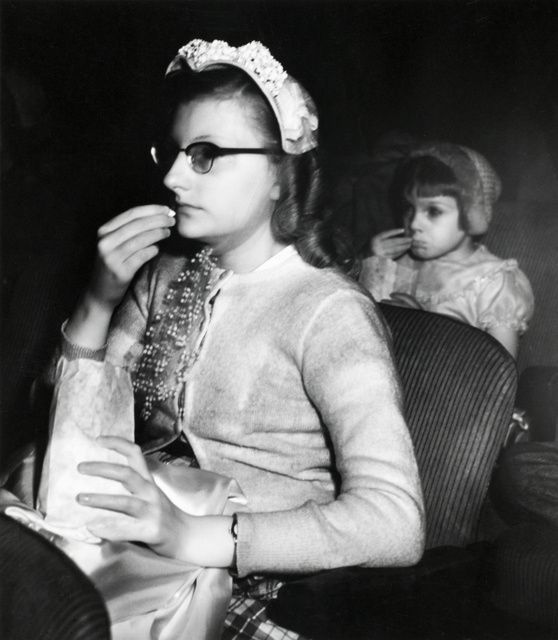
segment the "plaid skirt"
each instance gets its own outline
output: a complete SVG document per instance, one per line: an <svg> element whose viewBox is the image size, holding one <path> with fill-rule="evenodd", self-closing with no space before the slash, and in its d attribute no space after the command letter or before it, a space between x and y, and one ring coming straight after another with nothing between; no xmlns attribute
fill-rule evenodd
<svg viewBox="0 0 558 640"><path fill-rule="evenodd" d="M236 580L233 587L233 594L225 622L222 640L305 640L302 636L295 632L275 624L266 616L266 607L270 600L276 597L278 590L283 583L279 580L272 578L246 578Z"/></svg>

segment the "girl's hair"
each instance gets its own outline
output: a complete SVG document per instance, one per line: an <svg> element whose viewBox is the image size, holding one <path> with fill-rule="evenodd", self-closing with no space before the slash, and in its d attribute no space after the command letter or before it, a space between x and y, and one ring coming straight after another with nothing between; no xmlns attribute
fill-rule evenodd
<svg viewBox="0 0 558 640"><path fill-rule="evenodd" d="M390 190L390 196L395 217L395 223L399 225L403 223L404 216L413 197L425 197L448 196L455 198L459 213L459 225L468 232L468 225L465 214L468 198L467 194L459 183L454 171L447 165L433 156L421 155L407 160L398 166L394 174Z"/></svg>
<svg viewBox="0 0 558 640"><path fill-rule="evenodd" d="M197 73L179 73L168 76L165 83L162 131L168 131L177 107L192 100L210 97L220 99L240 98L248 105L253 122L263 136L265 146L277 147L277 156L268 156L277 166L280 189L280 196L271 219L271 228L275 239L286 244L294 244L301 257L308 263L319 268L336 266L349 273L354 273L355 265L353 250L347 234L333 224L331 211L325 206L322 175L315 150L298 155L282 153L280 129L274 113L266 98L246 73L231 66L224 66Z"/></svg>

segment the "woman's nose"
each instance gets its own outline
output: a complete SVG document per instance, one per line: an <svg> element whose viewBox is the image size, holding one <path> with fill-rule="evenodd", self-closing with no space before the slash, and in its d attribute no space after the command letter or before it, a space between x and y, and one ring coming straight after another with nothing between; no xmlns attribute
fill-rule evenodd
<svg viewBox="0 0 558 640"><path fill-rule="evenodd" d="M163 182L166 187L171 190L178 188L187 190L191 188L192 183L195 173L192 168L185 153L181 151L177 155L173 163L164 177Z"/></svg>

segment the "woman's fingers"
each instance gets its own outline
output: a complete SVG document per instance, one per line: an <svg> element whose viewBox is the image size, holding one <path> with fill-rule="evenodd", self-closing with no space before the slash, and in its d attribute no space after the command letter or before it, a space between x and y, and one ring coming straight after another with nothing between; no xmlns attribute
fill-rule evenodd
<svg viewBox="0 0 558 640"><path fill-rule="evenodd" d="M111 494L82 492L75 498L79 504L98 510L96 517L86 526L90 532L104 539L115 541L138 541L151 545L157 552L170 557L178 557L183 541L183 536L189 516L176 507L158 487L149 471L140 447L125 439L112 436L97 437L97 442L103 446L122 455L128 464L97 462L84 462L77 466L81 473L97 476L120 482L130 493Z"/></svg>
<svg viewBox="0 0 558 640"><path fill-rule="evenodd" d="M159 253L159 247L153 244L138 251L126 260L126 266L129 272L134 274L145 264Z"/></svg>
<svg viewBox="0 0 558 640"><path fill-rule="evenodd" d="M102 227L99 232L98 253L95 267L90 285L91 296L102 304L113 307L120 302L136 272L141 267L158 253L157 243L167 238L170 234L170 227L175 224L175 220L167 214L169 210L158 205L149 205L128 211Z"/></svg>
<svg viewBox="0 0 558 640"><path fill-rule="evenodd" d="M125 241L113 252L119 257L122 262L125 262L135 255L134 254L167 238L170 234L170 230L167 228L155 228L155 229L143 231Z"/></svg>
<svg viewBox="0 0 558 640"><path fill-rule="evenodd" d="M128 515L133 518L138 518L142 516L146 509L146 502L139 497L120 494L111 494L89 493L82 492L75 497L79 503L85 506L106 510Z"/></svg>
<svg viewBox="0 0 558 640"><path fill-rule="evenodd" d="M130 238L109 252L106 252L99 242L99 248L100 256L105 266L117 281L126 284L132 279L139 267L152 257L158 253L157 243L169 237L171 231L166 228L158 228L151 230L142 232Z"/></svg>
<svg viewBox="0 0 558 640"><path fill-rule="evenodd" d="M175 219L161 213L134 219L112 231L101 235L99 231L99 238L98 247L100 255L107 256L113 252L118 250L129 241L137 237L150 232L165 232L166 235L162 235L154 240L156 242L169 234L169 228L175 225Z"/></svg>
<svg viewBox="0 0 558 640"><path fill-rule="evenodd" d="M108 516L98 521L87 524L87 528L92 534L104 539L114 541L126 541L139 540L141 533L138 534L137 527L137 520L128 516L122 514L118 514L113 517Z"/></svg>
<svg viewBox="0 0 558 640"><path fill-rule="evenodd" d="M131 468L135 470L141 476L147 480L151 480L152 477L140 447L135 443L120 437L112 436L101 436L96 439L99 444L124 456Z"/></svg>
<svg viewBox="0 0 558 640"><path fill-rule="evenodd" d="M133 221L158 215L165 215L169 218L172 218L174 213L169 207L162 205L145 205L132 208L116 216L104 224L98 229L98 233L101 237L118 229Z"/></svg>
<svg viewBox="0 0 558 640"><path fill-rule="evenodd" d="M91 461L93 462L83 462L78 465L78 471L85 475L96 476L111 480L117 481L132 494L140 493L144 487L146 479L128 465L122 465L114 463Z"/></svg>

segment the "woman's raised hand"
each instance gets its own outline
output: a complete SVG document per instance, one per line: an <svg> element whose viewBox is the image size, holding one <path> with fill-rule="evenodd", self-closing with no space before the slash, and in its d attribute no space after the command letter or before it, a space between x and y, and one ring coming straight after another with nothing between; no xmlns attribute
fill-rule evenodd
<svg viewBox="0 0 558 640"><path fill-rule="evenodd" d="M371 253L374 256L396 259L405 253L411 246L412 241L410 237L401 235L405 233L405 229L400 228L385 231L373 236L370 243Z"/></svg>
<svg viewBox="0 0 558 640"><path fill-rule="evenodd" d="M170 228L175 224L174 213L168 207L160 205L146 205L129 209L101 226L98 231L97 257L88 293L97 303L113 310L121 300L138 269L155 256L158 252L157 243L170 235Z"/></svg>
<svg viewBox="0 0 558 640"><path fill-rule="evenodd" d="M158 253L157 243L170 235L170 229L175 223L172 210L163 205L146 205L127 210L100 227L98 231L98 249L94 269L89 285L76 308L66 324L65 335L69 341L79 346L94 350L101 349L105 345L113 312L121 300L138 269Z"/></svg>

